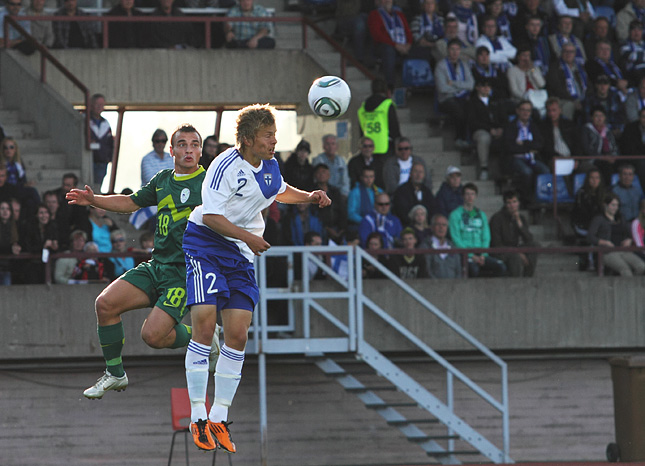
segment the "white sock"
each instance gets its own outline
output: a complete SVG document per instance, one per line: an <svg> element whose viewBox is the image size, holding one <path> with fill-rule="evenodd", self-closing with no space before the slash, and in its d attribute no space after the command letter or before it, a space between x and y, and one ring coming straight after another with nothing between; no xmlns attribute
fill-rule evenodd
<svg viewBox="0 0 645 466"><path fill-rule="evenodd" d="M227 421L228 409L231 405L241 379L241 372L245 355L244 351L240 351L229 348L223 343L216 367L214 376L215 382L215 398L214 403L209 414L209 419L213 422Z"/></svg>
<svg viewBox="0 0 645 466"><path fill-rule="evenodd" d="M185 359L186 377L189 397L191 405L191 422L196 422L201 419L206 421L207 417L206 406L205 406L208 382L208 363L210 351L210 347L196 342L191 339L188 345Z"/></svg>

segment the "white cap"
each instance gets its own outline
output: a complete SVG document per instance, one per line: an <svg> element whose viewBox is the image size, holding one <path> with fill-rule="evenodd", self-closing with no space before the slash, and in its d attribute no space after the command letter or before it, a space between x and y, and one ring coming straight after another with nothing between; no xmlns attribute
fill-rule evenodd
<svg viewBox="0 0 645 466"><path fill-rule="evenodd" d="M447 167L446 172L446 177L447 177L454 173L458 173L461 174L461 171L459 167L452 165L451 165Z"/></svg>

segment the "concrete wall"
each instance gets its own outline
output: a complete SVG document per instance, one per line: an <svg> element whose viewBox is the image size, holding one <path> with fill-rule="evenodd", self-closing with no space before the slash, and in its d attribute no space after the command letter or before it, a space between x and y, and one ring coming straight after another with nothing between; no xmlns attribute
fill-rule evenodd
<svg viewBox="0 0 645 466"><path fill-rule="evenodd" d="M81 174L81 179L91 179L91 152L85 150L84 121L82 116L63 98L49 85L44 85L40 82L39 65L38 54L34 54L31 59L38 63L38 68L24 67L25 58L17 52L11 51L1 51L0 56L0 93L2 97L2 104L5 109L15 109L20 111L21 120L35 123L38 136L50 138L52 151L66 154L65 168L79 170ZM74 88L76 100L82 101L83 97L79 90ZM48 75L53 75L55 71L54 66L48 65Z"/></svg>
<svg viewBox="0 0 645 466"><path fill-rule="evenodd" d="M596 277L573 277L566 280L556 276L552 279L486 279L433 281L421 280L412 282L413 287L484 344L492 349L535 350L594 348L599 349L614 349L640 347L645 341L645 278ZM93 305L95 297L102 291L103 285L86 285L22 286L0 287L0 310L2 317L0 328L0 360L40 358L79 358L100 356ZM365 294L436 350L455 350L472 349L449 330L385 280L365 283ZM365 314L365 338L383 351L398 351L411 349L390 326L370 313ZM124 356L163 354L146 346L139 337L139 329L149 310L136 310L125 315L126 342ZM312 313L313 335L336 336L336 332ZM345 320L346 302L325 300L320 303ZM312 289L332 288L328 283L314 282ZM174 350L160 350L166 354Z"/></svg>

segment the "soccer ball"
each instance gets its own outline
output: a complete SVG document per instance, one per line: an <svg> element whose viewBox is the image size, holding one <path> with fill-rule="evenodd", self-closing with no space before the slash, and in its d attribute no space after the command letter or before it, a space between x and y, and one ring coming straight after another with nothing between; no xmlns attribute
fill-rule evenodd
<svg viewBox="0 0 645 466"><path fill-rule="evenodd" d="M313 112L317 115L327 118L336 118L342 115L347 111L351 98L351 92L349 87L343 79L335 76L324 76L315 80L310 87L308 94L308 102Z"/></svg>

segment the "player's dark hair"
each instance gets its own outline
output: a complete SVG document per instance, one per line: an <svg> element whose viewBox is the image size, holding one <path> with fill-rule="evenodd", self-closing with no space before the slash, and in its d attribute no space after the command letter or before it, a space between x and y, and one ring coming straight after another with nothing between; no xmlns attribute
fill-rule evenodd
<svg viewBox="0 0 645 466"><path fill-rule="evenodd" d="M202 144L202 138L200 134L195 127L190 124L186 123L178 127L173 133L171 137L171 145L174 147L178 133L196 133L199 139L200 145Z"/></svg>

